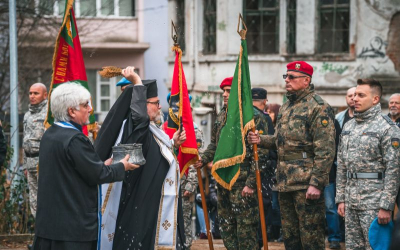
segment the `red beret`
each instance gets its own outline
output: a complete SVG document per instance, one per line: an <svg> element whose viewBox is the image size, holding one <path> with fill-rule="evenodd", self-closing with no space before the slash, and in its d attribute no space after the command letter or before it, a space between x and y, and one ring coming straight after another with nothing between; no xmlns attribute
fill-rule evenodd
<svg viewBox="0 0 400 250"><path fill-rule="evenodd" d="M307 75L311 77L312 77L313 73L313 67L309 64L303 61L293 61L295 62L288 63L287 66L287 71L293 71L302 73Z"/></svg>
<svg viewBox="0 0 400 250"><path fill-rule="evenodd" d="M231 86L232 84L233 77L228 77L226 78L221 82L220 87L222 89L226 86Z"/></svg>

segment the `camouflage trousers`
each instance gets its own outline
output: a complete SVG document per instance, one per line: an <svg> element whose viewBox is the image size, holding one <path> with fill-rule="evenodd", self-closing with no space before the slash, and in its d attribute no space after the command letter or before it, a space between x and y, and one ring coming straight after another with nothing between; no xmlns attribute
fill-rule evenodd
<svg viewBox="0 0 400 250"><path fill-rule="evenodd" d="M257 233L259 220L259 214L258 203L256 194L250 197L242 197L241 193L245 185L246 184L235 183L234 187L230 190L224 189L222 186L218 185L218 190L217 194L218 200L218 217L221 235L225 246L228 250L252 250L259 249Z"/></svg>
<svg viewBox="0 0 400 250"><path fill-rule="evenodd" d="M372 222L378 215L379 209L373 210L359 210L351 209L346 206L345 211L345 239L346 249L351 250L372 250L372 249L369 243L368 235L370 226Z"/></svg>
<svg viewBox="0 0 400 250"><path fill-rule="evenodd" d="M29 201L31 213L35 219L36 216L37 204L37 197L38 185L38 181L37 170L29 169L31 170L27 170L27 179L29 191Z"/></svg>
<svg viewBox="0 0 400 250"><path fill-rule="evenodd" d="M306 199L306 190L298 190L300 191L284 192L280 192L279 197L284 245L287 250L321 250L325 249L325 207L324 192L321 192L321 197L317 200L312 200Z"/></svg>
<svg viewBox="0 0 400 250"><path fill-rule="evenodd" d="M193 238L192 235L192 228L191 224L192 220L192 213L194 201L193 196L194 198L194 194L192 194L188 197L184 197L183 195L184 191L182 188L182 206L183 210L184 226L185 236L186 240L185 245L186 249L190 250L192 243Z"/></svg>

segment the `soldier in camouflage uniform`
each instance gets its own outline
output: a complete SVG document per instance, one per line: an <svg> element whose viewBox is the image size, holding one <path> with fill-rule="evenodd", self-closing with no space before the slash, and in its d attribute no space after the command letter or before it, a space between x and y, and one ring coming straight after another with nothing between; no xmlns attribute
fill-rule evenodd
<svg viewBox="0 0 400 250"><path fill-rule="evenodd" d="M225 247L229 250L246 249L258 249L258 243L257 232L259 220L259 213L257 196L256 191L256 182L255 167L252 163L252 149L246 140L246 157L240 167L240 173L238 178L231 190L228 190L217 184L218 210L218 218L220 226L221 234ZM195 165L198 167L213 161L218 142L222 128L225 124L226 120L226 107L228 100L233 77L228 77L221 83L220 88L223 90L224 106L218 115L213 127L211 141L204 153L201 156L201 160ZM254 119L257 130L268 131L268 124L265 116L256 109L254 109Z"/></svg>
<svg viewBox="0 0 400 250"><path fill-rule="evenodd" d="M399 164L399 156L400 130L387 115L382 115L380 102L382 87L379 82L369 79L359 79L354 98L355 106L354 119L347 122L342 130L338 153L337 184L336 203L338 203L338 213L345 218L346 249L371 249L368 237L369 228L373 220L378 217L378 224L386 224L390 222L400 181Z"/></svg>
<svg viewBox="0 0 400 250"><path fill-rule="evenodd" d="M23 135L24 163L24 169L26 172L29 190L29 199L31 212L34 217L36 216L36 209L38 181L37 170L39 155L40 142L45 130L44 123L47 112L47 90L45 85L41 83L35 83L30 87L29 94L30 103L29 110L25 113L23 123L24 128Z"/></svg>
<svg viewBox="0 0 400 250"><path fill-rule="evenodd" d="M332 108L320 96L314 93L314 87L311 81L313 70L312 66L302 61L298 61L287 64L287 74L283 76L285 80L288 100L279 110L275 135L261 135L249 132L248 141L271 149L278 148L277 184L282 219L283 238L286 249L305 249L309 250L318 249L325 249L325 212L324 189L328 182L328 176L335 154L335 141L334 118Z"/></svg>
<svg viewBox="0 0 400 250"><path fill-rule="evenodd" d="M181 179L181 188L182 196L183 204L182 202L184 222L185 234L186 239L185 246L189 250L191 247L193 238L192 237L192 233L191 218L194 202L194 198L195 192L197 188L198 183L197 172L195 168L191 165L188 172L187 177L185 174ZM198 150L202 149L204 142L204 138L202 130L198 127L196 123L194 123L194 126L197 144Z"/></svg>

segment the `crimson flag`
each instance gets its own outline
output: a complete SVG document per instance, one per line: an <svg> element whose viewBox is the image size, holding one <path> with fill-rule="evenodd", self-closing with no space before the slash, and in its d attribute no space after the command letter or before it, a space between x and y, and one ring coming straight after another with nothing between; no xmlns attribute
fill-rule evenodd
<svg viewBox="0 0 400 250"><path fill-rule="evenodd" d="M178 158L181 176L188 171L188 167L193 164L198 160L198 151L196 138L194 128L191 109L188 91L184 73L181 62L182 52L178 46L174 46L173 50L176 54L173 77L172 81L171 94L169 104L168 120L164 125L164 131L172 138L174 133L183 126L186 132L186 141L180 146L179 151Z"/></svg>

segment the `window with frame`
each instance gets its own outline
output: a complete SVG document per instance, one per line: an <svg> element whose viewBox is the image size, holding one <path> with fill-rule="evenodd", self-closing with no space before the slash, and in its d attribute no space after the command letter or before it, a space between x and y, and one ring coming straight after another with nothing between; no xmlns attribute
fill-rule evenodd
<svg viewBox="0 0 400 250"><path fill-rule="evenodd" d="M177 0L177 6L176 19L177 21L176 26L178 38L178 43L181 49L183 54L185 54L185 9L185 0Z"/></svg>
<svg viewBox="0 0 400 250"><path fill-rule="evenodd" d="M135 16L135 0L75 0L74 5L75 15L78 17L109 17L131 17ZM54 15L63 16L65 9L65 0L55 0L54 9ZM39 0L45 2L45 0Z"/></svg>
<svg viewBox="0 0 400 250"><path fill-rule="evenodd" d="M216 52L216 17L217 19L216 10L216 0L205 0L203 1L204 7L204 13L203 34L203 54L215 54Z"/></svg>
<svg viewBox="0 0 400 250"><path fill-rule="evenodd" d="M321 0L319 3L319 14L320 18L319 29L319 47L318 49L319 53L342 53L349 52L349 35L350 13L350 0Z"/></svg>
<svg viewBox="0 0 400 250"><path fill-rule="evenodd" d="M287 53L290 54L295 54L296 52L296 4L297 0L287 0Z"/></svg>
<svg viewBox="0 0 400 250"><path fill-rule="evenodd" d="M247 28L247 42L249 54L274 54L279 52L279 0L243 0L243 9L244 17Z"/></svg>

